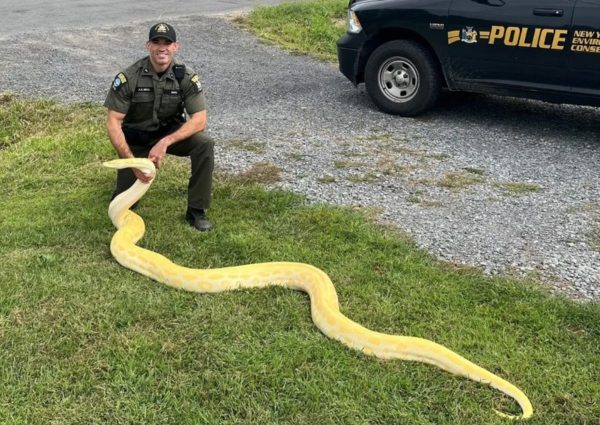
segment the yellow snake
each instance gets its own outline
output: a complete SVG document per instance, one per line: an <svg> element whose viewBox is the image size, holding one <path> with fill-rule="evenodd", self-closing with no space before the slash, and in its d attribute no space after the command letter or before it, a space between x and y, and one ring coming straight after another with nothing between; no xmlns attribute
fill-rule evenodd
<svg viewBox="0 0 600 425"><path fill-rule="evenodd" d="M118 262L125 267L173 287L195 292L219 292L241 288L253 288L274 285L305 291L310 296L312 320L325 335L363 353L385 359L395 359L410 360L428 363L454 374L460 375L481 383L488 384L514 399L522 408L522 415L514 416L495 411L501 416L513 419L526 419L532 417L533 409L528 397L515 386L439 344L421 338L383 334L368 329L350 320L340 312L336 290L326 273L311 265L289 262L273 262L214 269L193 269L176 265L163 255L135 246L145 233L144 221L129 208L144 195L150 186L137 180L131 188L117 196L110 204L108 214L117 230L111 240L111 253ZM156 171L151 160L140 158L105 161L104 166L117 169L136 168L154 176Z"/></svg>

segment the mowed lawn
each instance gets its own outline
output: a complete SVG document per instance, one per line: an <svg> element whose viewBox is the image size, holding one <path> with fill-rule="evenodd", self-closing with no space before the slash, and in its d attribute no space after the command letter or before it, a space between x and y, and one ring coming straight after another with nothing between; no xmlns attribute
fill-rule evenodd
<svg viewBox="0 0 600 425"><path fill-rule="evenodd" d="M104 132L104 109L86 104L62 106L46 101L23 101L9 95L0 95L0 379L0 424L506 424L491 409L519 413L517 405L494 389L416 362L384 361L365 356L323 336L311 322L308 296L281 287L206 295L173 290L122 267L110 256L109 243L114 230L105 212L116 175L100 164L115 157ZM307 205L300 196L277 190L267 190L256 180L220 174L215 177L214 203L209 215L217 227L204 235L188 227L183 218L188 171L188 162L170 157L137 212L146 220L147 234L140 244L188 267L211 268L269 261L297 261L312 264L327 272L338 289L342 312L355 321L380 332L423 337L443 344L518 386L531 398L535 411L531 424L600 424L600 309L597 303L577 303L549 295L531 282L486 278L477 271L437 262L417 248L397 230L373 225L366 211Z"/></svg>
<svg viewBox="0 0 600 425"><path fill-rule="evenodd" d="M337 53L336 42L345 32L346 19L348 0L314 0L312 1L296 1L275 6L259 6L248 14L238 17L234 21L266 42L273 43L295 53L307 54L320 59L335 62Z"/></svg>

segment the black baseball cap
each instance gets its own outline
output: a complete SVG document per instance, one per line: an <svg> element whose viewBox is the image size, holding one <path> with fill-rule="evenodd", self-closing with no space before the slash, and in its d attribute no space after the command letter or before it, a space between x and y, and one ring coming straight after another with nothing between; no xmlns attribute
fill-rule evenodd
<svg viewBox="0 0 600 425"><path fill-rule="evenodd" d="M149 41L151 41L159 38L163 38L168 40L172 42L176 42L176 34L175 30L171 25L164 23L157 23L150 28L149 35Z"/></svg>

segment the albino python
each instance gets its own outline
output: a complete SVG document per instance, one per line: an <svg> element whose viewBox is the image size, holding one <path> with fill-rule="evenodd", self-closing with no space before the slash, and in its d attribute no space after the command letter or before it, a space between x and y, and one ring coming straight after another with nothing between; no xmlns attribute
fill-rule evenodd
<svg viewBox="0 0 600 425"><path fill-rule="evenodd" d="M516 400L522 410L522 415L514 416L495 411L501 416L514 419L526 419L532 416L533 408L527 396L515 386L439 344L421 338L383 334L365 328L344 316L339 310L337 293L329 277L321 270L311 265L289 262L273 262L215 269L192 269L176 265L162 255L136 246L144 234L145 226L141 217L128 209L143 196L150 186L137 180L131 188L117 196L110 204L108 214L117 230L112 238L110 248L115 259L125 267L173 287L195 292L218 292L243 288L277 285L304 291L310 296L312 321L325 335L363 353L385 359L397 359L418 361L434 365L453 374L464 376L478 382L488 384ZM154 176L156 171L153 163L147 159L119 159L103 163L111 169L136 168Z"/></svg>

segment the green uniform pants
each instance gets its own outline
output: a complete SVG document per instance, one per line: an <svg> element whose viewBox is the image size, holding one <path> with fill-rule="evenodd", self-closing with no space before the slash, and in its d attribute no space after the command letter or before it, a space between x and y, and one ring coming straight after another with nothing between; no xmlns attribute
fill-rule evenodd
<svg viewBox="0 0 600 425"><path fill-rule="evenodd" d="M178 156L189 156L191 160L191 175L188 186L188 207L195 209L208 209L210 205L212 184L212 177L214 165L214 142L210 137L203 133L197 133L189 138L181 141L172 145L167 149L167 153ZM113 193L113 197L128 189L137 180L131 169L118 170L116 186ZM134 157L147 158L153 144L141 146L135 144L135 141L127 140Z"/></svg>

